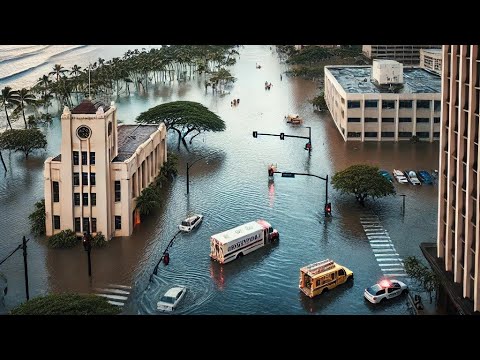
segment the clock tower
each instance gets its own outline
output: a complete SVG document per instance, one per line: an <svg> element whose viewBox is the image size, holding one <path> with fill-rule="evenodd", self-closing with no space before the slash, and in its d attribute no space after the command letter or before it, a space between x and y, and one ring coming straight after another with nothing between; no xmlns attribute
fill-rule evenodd
<svg viewBox="0 0 480 360"><path fill-rule="evenodd" d="M118 149L116 109L113 102L109 105L84 99L80 104L71 110L65 106L61 119L62 128L61 161L61 189L60 197L63 209L71 209L71 216L61 216L61 229L71 229L78 233L90 232L91 233L102 232L108 240L113 231L111 197L111 176L110 165L111 161L117 154Z"/></svg>

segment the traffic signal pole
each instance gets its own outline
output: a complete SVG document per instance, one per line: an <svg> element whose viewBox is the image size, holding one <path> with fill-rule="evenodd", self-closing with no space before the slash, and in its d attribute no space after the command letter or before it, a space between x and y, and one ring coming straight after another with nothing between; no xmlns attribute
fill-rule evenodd
<svg viewBox="0 0 480 360"><path fill-rule="evenodd" d="M326 211L328 204L330 204L330 213L331 211L331 205L328 201L328 176L327 174L325 178L317 175L305 173L285 172L274 171L271 173L277 173L281 174L282 177L286 177L293 178L297 175L304 176L309 176L316 177L326 182L325 199L325 207L324 205L325 212L325 216L327 217L331 215Z"/></svg>
<svg viewBox="0 0 480 360"><path fill-rule="evenodd" d="M307 138L306 136L290 135L283 133L283 132L279 134L263 133L259 133L258 131L253 131L253 137L256 138L259 136L269 136L280 137L281 140L284 140L285 137L295 138L308 139L308 143L305 146L305 150L308 150L310 155L312 149L311 132L311 127L305 127L309 129L309 135Z"/></svg>

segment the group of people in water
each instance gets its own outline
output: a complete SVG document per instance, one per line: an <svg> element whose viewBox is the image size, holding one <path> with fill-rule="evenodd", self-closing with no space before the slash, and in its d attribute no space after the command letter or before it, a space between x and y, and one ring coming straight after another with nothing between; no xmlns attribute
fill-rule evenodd
<svg viewBox="0 0 480 360"><path fill-rule="evenodd" d="M235 99L231 101L231 106L235 106L239 104L240 100L241 99Z"/></svg>
<svg viewBox="0 0 480 360"><path fill-rule="evenodd" d="M272 83L268 83L268 81L265 81L265 90L270 90L271 86L272 88Z"/></svg>

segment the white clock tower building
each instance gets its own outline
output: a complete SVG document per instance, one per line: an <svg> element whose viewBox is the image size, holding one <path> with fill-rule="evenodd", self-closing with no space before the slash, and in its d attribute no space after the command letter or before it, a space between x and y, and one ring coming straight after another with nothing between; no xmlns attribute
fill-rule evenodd
<svg viewBox="0 0 480 360"><path fill-rule="evenodd" d="M45 187L46 231L47 235L52 235L62 230L71 229L81 236L85 231L94 234L101 232L107 240L114 236L127 236L131 234L138 217L135 211L136 199L140 192L151 183L160 170L166 160L166 144L165 140L166 130L164 125L117 125L116 108L113 103L109 106L102 103L85 100L71 110L66 106L61 117L62 131L61 155L45 160Z"/></svg>

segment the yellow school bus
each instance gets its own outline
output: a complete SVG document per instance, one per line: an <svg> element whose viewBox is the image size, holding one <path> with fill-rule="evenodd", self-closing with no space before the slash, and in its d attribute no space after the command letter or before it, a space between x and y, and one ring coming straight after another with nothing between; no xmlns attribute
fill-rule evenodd
<svg viewBox="0 0 480 360"><path fill-rule="evenodd" d="M344 266L340 265L329 259L328 259L305 266L300 269L300 276L299 287L301 291L311 298L333 288L353 278L353 272Z"/></svg>

